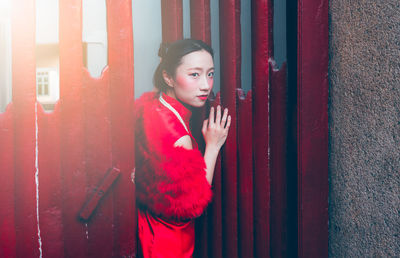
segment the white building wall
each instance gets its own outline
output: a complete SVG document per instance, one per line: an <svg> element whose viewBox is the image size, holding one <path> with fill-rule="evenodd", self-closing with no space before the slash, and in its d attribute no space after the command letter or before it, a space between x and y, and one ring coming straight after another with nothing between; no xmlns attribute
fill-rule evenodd
<svg viewBox="0 0 400 258"><path fill-rule="evenodd" d="M7 104L11 102L12 94L12 87L11 89L12 81L12 76L11 69L12 71L11 48L11 36L10 5L10 1L0 1L0 64L0 112L4 112L6 108Z"/></svg>
<svg viewBox="0 0 400 258"><path fill-rule="evenodd" d="M87 68L92 77L100 77L103 70L108 64L108 48L107 34L106 1L104 0L82 0L82 14L83 18L82 35L82 41L87 43Z"/></svg>
<svg viewBox="0 0 400 258"><path fill-rule="evenodd" d="M159 60L157 55L158 49L162 39L161 24L161 1L132 0L132 6L134 45L134 72L135 96L139 97L143 92L152 90L153 86L152 77ZM105 0L83 0L82 3L83 10L82 41L87 43L87 67L90 73L94 77L100 77L102 71L108 62L106 20L106 7ZM36 23L37 31L36 39L38 44L58 44L58 16L59 5L57 0L36 0L37 10L37 19ZM246 90L251 88L251 49L251 42L249 37L250 27L250 11L247 4L242 7L242 31L242 53L244 54L242 60L242 87ZM215 60L216 73L214 87L214 93L220 90L219 80L220 76L219 61L219 0L211 0L211 27L212 46L215 52ZM2 83L6 81L9 85L0 87L0 109L4 107L4 103L11 98L11 76L4 75L4 72L0 71L0 78ZM188 0L184 0L184 37L190 37L190 5ZM7 45L2 38L0 45L0 51L9 52L8 57L11 61L11 55L10 50L11 44ZM0 23L5 19L6 15L1 15L0 19ZM57 89L50 90L59 92L59 83L56 84ZM4 66L6 60L2 59L0 66ZM4 31L2 30L0 37L4 37ZM2 8L2 12L9 13ZM6 25L0 25L2 28ZM1 0L8 2L9 0ZM48 67L53 69L56 67ZM11 70L7 73L11 74Z"/></svg>
<svg viewBox="0 0 400 258"><path fill-rule="evenodd" d="M153 86L152 77L155 70L159 62L158 51L162 39L161 24L161 1L132 0L133 31L134 39L134 74L135 96L136 98L142 95L143 92L152 90Z"/></svg>

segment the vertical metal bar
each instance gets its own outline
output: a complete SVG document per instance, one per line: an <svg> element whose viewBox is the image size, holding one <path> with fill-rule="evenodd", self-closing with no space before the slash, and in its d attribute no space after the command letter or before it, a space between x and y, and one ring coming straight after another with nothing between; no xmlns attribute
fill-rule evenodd
<svg viewBox="0 0 400 258"><path fill-rule="evenodd" d="M202 257L207 258L209 257L209 251L210 249L209 244L211 243L209 238L208 237L208 228L210 217L208 214L208 210L206 210L201 217L196 219L195 222L195 248L194 255L192 256L200 258Z"/></svg>
<svg viewBox="0 0 400 258"><path fill-rule="evenodd" d="M210 15L210 0L191 0L190 3L191 30L191 38L199 39L205 42L211 46L211 29L210 22L211 24Z"/></svg>
<svg viewBox="0 0 400 258"><path fill-rule="evenodd" d="M110 105L111 127L112 151L112 165L121 171L121 175L114 188L114 255L124 257L131 257L136 255L136 248L137 244L136 235L136 219L134 185L131 179L131 173L133 172L135 163L134 154L134 129L132 109L134 98L134 90L133 41L132 18L132 5L130 0L107 0L108 34L110 85Z"/></svg>
<svg viewBox="0 0 400 258"><path fill-rule="evenodd" d="M202 40L210 45L211 45L210 10L210 0L199 0L201 1L191 0L190 3L190 14L191 38ZM201 218L196 223L196 253L197 257L209 257L212 243L212 239L213 234L211 233L212 229L210 226L212 223L212 213L210 207ZM202 108L197 112L193 112L192 117L192 132L198 143L200 149L204 149L205 145L203 139L202 140L201 128L203 121L206 117L206 109Z"/></svg>
<svg viewBox="0 0 400 258"><path fill-rule="evenodd" d="M13 104L10 103L4 113L0 113L0 169L2 172L2 180L0 180L0 202L2 207L0 211L0 254L2 254L6 257L16 257L16 243L15 220L15 205L14 164L14 147Z"/></svg>
<svg viewBox="0 0 400 258"><path fill-rule="evenodd" d="M84 116L82 74L83 69L82 46L82 5L81 0L60 0L59 5L60 14L59 19L60 29L59 27L60 70L60 85L61 119L61 166L63 185L63 212L64 236L65 256L72 257L84 257L88 255L87 244L88 226L78 221L78 213L86 198L87 194L86 189L85 152L85 147L84 126L85 120Z"/></svg>
<svg viewBox="0 0 400 258"><path fill-rule="evenodd" d="M246 95L242 89L238 89L238 143L240 147L238 150L239 171L238 176L239 193L238 202L238 215L239 221L238 225L239 251L240 257L254 257L254 228L253 195L253 151L252 132L249 127L252 123L252 92L250 91Z"/></svg>
<svg viewBox="0 0 400 258"><path fill-rule="evenodd" d="M223 236L222 225L223 221L222 208L222 186L221 163L221 153L217 159L214 173L213 186L213 200L210 207L209 211L210 221L210 249L209 251L210 257L223 257ZM221 99L220 92L218 92L214 100L210 102L211 106L217 107L217 105L221 104Z"/></svg>
<svg viewBox="0 0 400 258"><path fill-rule="evenodd" d="M272 0L255 0L252 6L252 16L253 44L252 48L253 56L253 109L253 130L254 168L255 172L254 179L254 195L255 243L255 256L260 257L270 257L270 162L269 143L270 139L269 132L269 72L268 61L272 54L273 47L272 40Z"/></svg>
<svg viewBox="0 0 400 258"><path fill-rule="evenodd" d="M63 200L62 193L62 185L60 161L61 156L60 153L60 103L57 103L53 113L45 113L41 105L38 103L38 144L39 156L38 162L40 171L39 176L39 184L40 188L39 195L39 212L41 236L43 247L43 257L62 257L64 254L64 245L62 213Z"/></svg>
<svg viewBox="0 0 400 258"><path fill-rule="evenodd" d="M36 72L35 51L35 1L12 1L12 69L13 73L12 78L13 83L14 133L14 142L15 200L16 251L17 257L40 256L40 247L38 229L36 197L36 189L35 176L37 169L34 162L37 160L36 143L36 117L35 112L36 90L35 76Z"/></svg>
<svg viewBox="0 0 400 258"><path fill-rule="evenodd" d="M298 0L298 68L297 109L298 129L297 133L298 143L298 242L299 248L298 257L328 257L328 114L327 110L328 104L328 37L329 33L328 24L328 0L313 1L309 0Z"/></svg>
<svg viewBox="0 0 400 258"><path fill-rule="evenodd" d="M109 69L106 68L99 79L95 79L90 76L89 72L85 69L83 80L84 87L83 91L85 122L85 165L88 194L92 194L110 167L112 167L112 159L110 129L110 122L109 79ZM113 198L108 191L98 206L87 224L88 237L88 256L97 256L111 257L113 253Z"/></svg>
<svg viewBox="0 0 400 258"><path fill-rule="evenodd" d="M210 16L210 0L202 0L198 1L194 0L190 0L190 14L191 22L190 20L191 30L191 38L202 40L211 46L211 39ZM192 114L192 119L191 123L192 133L196 139L199 145L199 148L203 150L205 146L204 145L204 141L201 133L201 129L203 122L206 117L206 107L198 110L194 110Z"/></svg>
<svg viewBox="0 0 400 258"><path fill-rule="evenodd" d="M287 94L286 73L286 63L283 64L280 70L273 68L274 64L270 61L270 134L271 138L270 142L271 146L271 221L270 225L271 235L271 257L288 257L287 230L287 187L286 178L287 147L286 139L288 130L286 119L287 115L286 98Z"/></svg>
<svg viewBox="0 0 400 258"><path fill-rule="evenodd" d="M228 108L231 116L231 125L229 134L222 152L222 172L223 218L223 255L227 257L238 257L238 243L237 196L237 123L236 100L236 89L240 88L241 62L241 38L240 15L240 0L222 0L219 7L220 13L220 28L221 26L220 35L221 57L221 93L223 106Z"/></svg>
<svg viewBox="0 0 400 258"><path fill-rule="evenodd" d="M162 30L162 36L163 42L172 42L183 38L183 13L182 0L161 0Z"/></svg>

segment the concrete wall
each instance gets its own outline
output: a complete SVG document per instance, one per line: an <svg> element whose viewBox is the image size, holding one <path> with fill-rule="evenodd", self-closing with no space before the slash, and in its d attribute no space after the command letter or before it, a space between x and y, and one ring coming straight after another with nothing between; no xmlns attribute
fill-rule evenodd
<svg viewBox="0 0 400 258"><path fill-rule="evenodd" d="M400 252L400 2L396 0L377 1L373 0L352 1L344 0L330 0L330 103L329 107L330 121L330 156L329 253L331 257L400 257Z"/></svg>

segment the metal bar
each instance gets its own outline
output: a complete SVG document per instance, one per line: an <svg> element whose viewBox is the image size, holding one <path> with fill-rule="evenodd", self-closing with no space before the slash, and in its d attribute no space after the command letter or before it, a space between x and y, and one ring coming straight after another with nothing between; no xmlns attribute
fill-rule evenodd
<svg viewBox="0 0 400 258"><path fill-rule="evenodd" d="M13 104L10 103L4 113L0 113L0 169L2 176L2 180L0 180L0 202L2 207L0 210L0 219L1 223L0 230L0 253L7 257L16 257L16 242L15 219L15 201L14 166L14 131Z"/></svg>
<svg viewBox="0 0 400 258"><path fill-rule="evenodd" d="M238 212L239 224L238 232L239 240L239 251L240 257L254 257L254 225L253 196L253 153L252 130L248 128L252 123L252 92L250 91L246 95L242 89L238 89L238 143L240 147L238 151L239 170L238 177L239 192L238 205L239 214Z"/></svg>
<svg viewBox="0 0 400 258"><path fill-rule="evenodd" d="M110 105L111 137L112 159L112 166L121 171L121 177L113 190L114 221L113 223L114 255L122 257L132 257L136 255L137 244L136 233L136 225L135 190L134 185L131 179L131 174L134 169L135 160L134 155L134 127L132 114L134 98L134 68L132 16L132 1L128 0L107 0L108 42L108 47L110 79Z"/></svg>
<svg viewBox="0 0 400 258"><path fill-rule="evenodd" d="M191 38L199 39L205 42L211 46L211 29L210 22L211 24L210 15L210 0L190 0L190 7L191 29Z"/></svg>
<svg viewBox="0 0 400 258"><path fill-rule="evenodd" d="M210 0L199 0L201 1L191 0L190 3L190 16L191 38L202 40L207 43L211 44L210 15ZM208 208L204 215L196 221L196 257L203 257L205 258L210 256L211 246L212 241L210 238L212 235L210 226L213 218L211 216L210 212L211 208ZM205 144L201 132L202 123L206 117L206 109L204 108L196 110L192 113L192 133L196 139L201 150L204 150Z"/></svg>
<svg viewBox="0 0 400 258"><path fill-rule="evenodd" d="M328 37L329 33L328 22L328 0L313 1L309 0L298 0L298 62L297 113L298 129L297 133L298 155L298 247L298 257L328 257L328 252L328 133L328 63L329 59L328 50Z"/></svg>
<svg viewBox="0 0 400 258"><path fill-rule="evenodd" d="M90 233L86 224L78 222L78 213L86 198L86 193L85 146L85 136L84 125L85 125L82 77L83 73L82 42L82 5L81 0L59 0L59 7L60 12L59 21L59 26L60 71L61 130L60 136L61 152L61 166L63 185L63 212L65 256L72 257L84 257L88 255L88 241L87 237Z"/></svg>
<svg viewBox="0 0 400 258"><path fill-rule="evenodd" d="M15 216L16 238L16 257L40 256L40 241L38 232L39 224L37 217L36 187L35 176L37 169L35 163L37 159L36 144L36 123L35 106L36 96L35 77L36 73L35 50L35 1L12 1L12 71L13 93L14 143L14 166L15 198Z"/></svg>
<svg viewBox="0 0 400 258"><path fill-rule="evenodd" d="M100 201L104 196L110 189L111 186L116 180L120 174L120 171L119 171L114 168L106 172L106 174L101 181L97 187L95 188L93 193L87 201L83 207L79 215L79 217L83 220L88 221L91 216L96 208L98 206Z"/></svg>
<svg viewBox="0 0 400 258"><path fill-rule="evenodd" d="M205 258L209 257L209 246L210 242L208 236L208 230L209 220L211 219L208 215L207 209L200 218L196 218L195 223L195 246L194 257L198 257L199 258L203 257Z"/></svg>
<svg viewBox="0 0 400 258"><path fill-rule="evenodd" d="M110 115L109 70L107 66L103 71L102 76L97 79L92 78L87 70L84 68L83 77L83 85L86 85L83 89L84 109L85 118L84 122L85 138L85 164L87 189L93 189L98 187L99 181L102 181L104 174L98 171L107 171L112 165L112 159L110 130ZM112 194L108 194L102 201L102 205L99 205L95 212L87 223L88 252L89 256L98 256L111 257L113 253L113 201ZM91 193L88 190L84 203L88 200ZM110 183L111 178L106 178L103 184Z"/></svg>
<svg viewBox="0 0 400 258"><path fill-rule="evenodd" d="M253 71L253 131L254 167L255 171L254 180L254 195L255 243L255 256L260 257L270 257L270 162L269 145L270 147L269 108L269 73L268 60L271 59L273 46L272 41L272 0L255 0L252 6L252 15L253 45L252 49Z"/></svg>
<svg viewBox="0 0 400 258"><path fill-rule="evenodd" d="M271 161L271 224L270 222L271 235L271 257L288 257L287 228L287 186L286 179L287 145L286 138L288 133L286 119L287 121L287 102L286 98L287 94L286 73L286 63L283 64L280 70L274 68L274 64L270 62L270 109Z"/></svg>
<svg viewBox="0 0 400 258"><path fill-rule="evenodd" d="M237 217L238 213L237 204L237 124L236 97L236 89L240 88L241 62L241 38L240 15L240 0L222 0L219 7L220 13L220 27L225 29L220 30L221 74L221 90L222 104L229 109L231 117L231 122L230 131L224 147L222 150L222 181L223 185L222 190L223 200L222 204L223 210L223 255L230 258L238 257L238 222Z"/></svg>
<svg viewBox="0 0 400 258"><path fill-rule="evenodd" d="M210 242L209 249L210 257L223 257L223 233L222 226L223 222L222 207L222 186L221 163L221 154L219 154L216 162L214 174L213 185L213 200L210 207L209 211L210 221ZM218 92L214 100L210 102L210 106L214 106L214 108L221 103L221 99L220 92Z"/></svg>
<svg viewBox="0 0 400 258"><path fill-rule="evenodd" d="M163 42L172 42L183 38L183 13L182 0L161 0L162 30L162 36Z"/></svg>
<svg viewBox="0 0 400 258"><path fill-rule="evenodd" d="M60 103L56 103L55 110L51 113L45 113L41 105L38 103L38 142L39 158L38 162L40 171L39 176L39 184L40 188L39 195L39 212L41 236L43 247L43 257L62 257L64 254L64 245L62 211L63 204L62 189L61 167L60 162L61 157L60 152Z"/></svg>

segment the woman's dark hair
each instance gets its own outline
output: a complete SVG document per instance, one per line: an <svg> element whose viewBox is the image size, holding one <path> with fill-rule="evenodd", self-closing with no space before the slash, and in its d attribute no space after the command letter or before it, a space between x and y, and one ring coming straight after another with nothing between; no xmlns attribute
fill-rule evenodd
<svg viewBox="0 0 400 258"><path fill-rule="evenodd" d="M171 77L175 78L176 68L181 64L182 58L186 55L196 51L200 51L202 50L207 51L213 58L213 51L211 47L207 44L200 40L192 39L182 39L169 44L165 43L161 43L158 55L162 58L154 74L153 78L153 82L157 89L162 92L166 92L170 88L164 80L163 75L163 70Z"/></svg>

